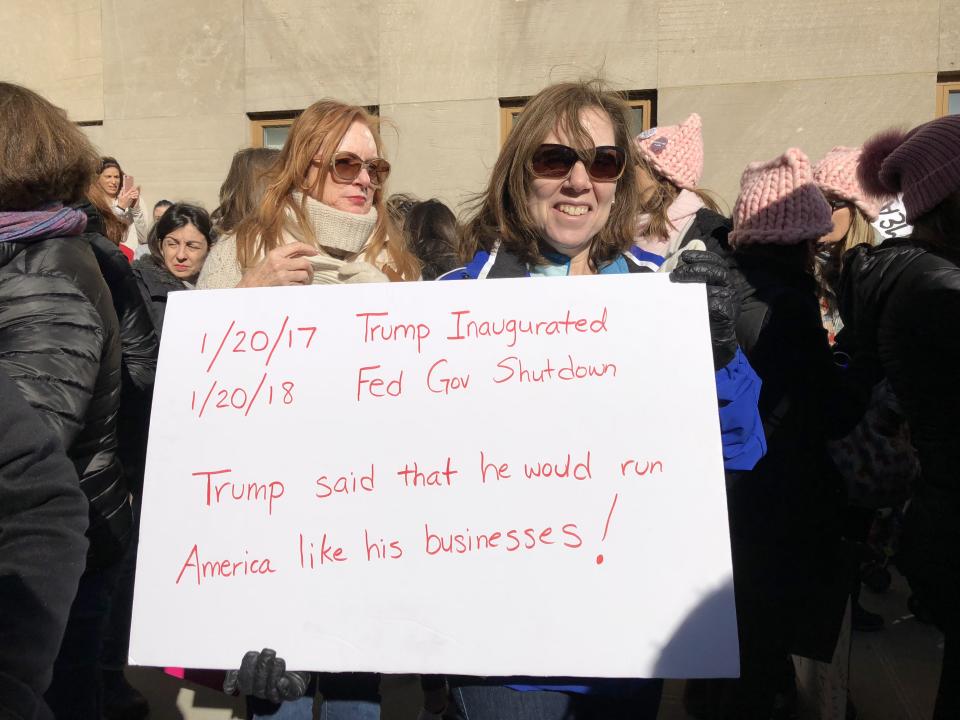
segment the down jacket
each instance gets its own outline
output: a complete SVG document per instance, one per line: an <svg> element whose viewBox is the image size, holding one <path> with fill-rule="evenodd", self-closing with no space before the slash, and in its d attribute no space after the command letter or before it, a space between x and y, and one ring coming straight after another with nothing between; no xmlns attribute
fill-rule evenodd
<svg viewBox="0 0 960 720"><path fill-rule="evenodd" d="M905 413L921 466L921 474L906 519L897 563L941 627L960 625L960 464L960 386L957 382L960 357L960 245L954 255L928 250L902 239L892 239L874 248L859 246L846 255L840 287L840 308L846 328L859 348L876 355Z"/></svg>
<svg viewBox="0 0 960 720"><path fill-rule="evenodd" d="M0 693L0 718L53 718L41 697L50 684L52 668L63 638L69 612L84 566L88 543L83 534L87 526L87 502L78 486L78 477L59 442L34 409L27 404L16 385L0 371L0 515Z"/></svg>
<svg viewBox="0 0 960 720"><path fill-rule="evenodd" d="M117 315L88 235L0 243L0 369L11 377L31 406L38 410L57 435L73 463L89 503L88 568L103 568L119 559L129 541L132 519L127 481L118 454L117 424L121 387L121 347Z"/></svg>

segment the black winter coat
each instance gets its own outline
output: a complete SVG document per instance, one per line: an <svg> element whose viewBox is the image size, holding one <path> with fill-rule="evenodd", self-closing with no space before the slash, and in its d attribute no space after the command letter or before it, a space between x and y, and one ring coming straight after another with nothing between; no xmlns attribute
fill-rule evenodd
<svg viewBox="0 0 960 720"><path fill-rule="evenodd" d="M955 256L924 249L907 240L894 238L873 249L861 246L847 253L840 288L840 307L846 329L860 348L875 354L901 403L920 462L921 476L907 515L898 560L915 592L923 596L941 626L960 626L960 414L960 241Z"/></svg>
<svg viewBox="0 0 960 720"><path fill-rule="evenodd" d="M814 278L802 268L801 248L756 247L734 254L743 278L741 314L737 326L738 342L763 382L758 407L767 437L768 451L752 471L728 480L728 496L739 614L747 625L741 633L779 644L783 650L827 661L832 656L852 578L852 569L841 548L841 512L845 503L840 476L827 454L826 440L844 436L863 415L869 388L853 385L836 365L821 320Z"/></svg>
<svg viewBox="0 0 960 720"><path fill-rule="evenodd" d="M118 443L120 456L131 492L138 493L142 487L148 434L149 418L159 345L159 333L154 331L148 305L142 298L137 280L129 263L118 247L101 234L87 232L86 237L90 243L111 293L113 304L119 323L121 350L121 401L118 419Z"/></svg>
<svg viewBox="0 0 960 720"><path fill-rule="evenodd" d="M84 568L88 544L84 534L87 527L87 501L79 487L78 477L61 444L36 411L29 406L14 383L0 371L0 517L0 717L32 719L52 717L42 698L50 682L54 660L58 654L71 606Z"/></svg>
<svg viewBox="0 0 960 720"><path fill-rule="evenodd" d="M127 481L118 454L117 425L121 387L121 347L118 323L111 296L87 235L29 241L0 243L0 368L12 378L29 404L38 410L66 448L80 479L80 487L90 501L88 568L104 567L119 559L129 541L132 519Z"/></svg>
<svg viewBox="0 0 960 720"><path fill-rule="evenodd" d="M183 283L173 275L152 256L145 256L135 261L133 265L133 273L136 278L140 291L149 313L156 335L160 337L163 323L168 293L186 289Z"/></svg>

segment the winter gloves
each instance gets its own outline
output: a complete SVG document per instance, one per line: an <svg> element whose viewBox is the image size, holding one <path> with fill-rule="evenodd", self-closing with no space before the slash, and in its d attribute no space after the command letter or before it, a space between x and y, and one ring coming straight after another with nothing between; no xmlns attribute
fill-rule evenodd
<svg viewBox="0 0 960 720"><path fill-rule="evenodd" d="M723 368L733 360L738 346L735 329L739 311L739 303L736 291L731 282L728 271L722 259L710 251L688 250L681 253L679 265L669 275L672 282L695 283L705 283L707 287L709 319L715 370Z"/></svg>
<svg viewBox="0 0 960 720"><path fill-rule="evenodd" d="M223 685L224 692L231 695L235 694L250 695L276 703L302 698L310 681L310 674L306 672L287 671L284 659L276 657L275 650L265 648L261 652L249 651L244 656L239 670L227 671Z"/></svg>

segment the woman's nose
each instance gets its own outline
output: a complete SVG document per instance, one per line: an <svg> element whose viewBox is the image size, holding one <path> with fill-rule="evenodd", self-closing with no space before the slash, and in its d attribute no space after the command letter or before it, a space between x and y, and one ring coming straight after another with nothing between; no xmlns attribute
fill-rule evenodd
<svg viewBox="0 0 960 720"><path fill-rule="evenodd" d="M363 164L354 182L356 184L366 189L372 185L372 181L367 166Z"/></svg>
<svg viewBox="0 0 960 720"><path fill-rule="evenodd" d="M567 185L573 189L580 191L590 188L591 181L583 162L578 160L572 168L567 180Z"/></svg>

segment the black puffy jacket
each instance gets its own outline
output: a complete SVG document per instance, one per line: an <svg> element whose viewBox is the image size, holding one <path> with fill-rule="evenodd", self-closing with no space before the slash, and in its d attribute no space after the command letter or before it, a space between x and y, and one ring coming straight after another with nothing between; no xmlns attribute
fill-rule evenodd
<svg viewBox="0 0 960 720"><path fill-rule="evenodd" d="M941 624L960 623L960 416L960 246L954 256L921 248L908 240L894 239L872 249L862 245L847 254L840 286L840 308L846 330L852 333L856 345L876 355L905 413L921 466L921 477L908 513L898 561L915 591L923 595Z"/></svg>
<svg viewBox="0 0 960 720"><path fill-rule="evenodd" d="M53 665L61 644L68 616L84 566L88 544L85 536L88 503L78 487L78 478L60 443L35 410L27 404L16 385L0 371L0 503L0 687L0 718L53 718L41 699L50 684Z"/></svg>
<svg viewBox="0 0 960 720"><path fill-rule="evenodd" d="M118 318L121 347L121 400L117 427L120 458L126 474L130 490L137 495L142 487L146 453L149 418L159 345L159 333L155 333L148 306L141 295L137 280L129 263L118 247L101 234L88 232L85 237L90 243L111 293L114 309Z"/></svg>
<svg viewBox="0 0 960 720"><path fill-rule="evenodd" d="M104 567L120 558L129 541L132 520L128 486L118 454L117 423L121 390L121 347L118 322L111 295L87 236L0 243L0 368L12 378L28 402L37 409L59 437L79 475L81 488L90 502L88 568Z"/></svg>
<svg viewBox="0 0 960 720"><path fill-rule="evenodd" d="M133 273L137 280L139 288L150 315L156 335L160 338L168 293L187 289L185 285L171 273L152 256L145 256L135 261L133 265Z"/></svg>

